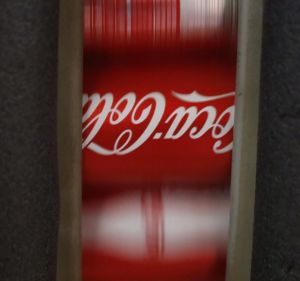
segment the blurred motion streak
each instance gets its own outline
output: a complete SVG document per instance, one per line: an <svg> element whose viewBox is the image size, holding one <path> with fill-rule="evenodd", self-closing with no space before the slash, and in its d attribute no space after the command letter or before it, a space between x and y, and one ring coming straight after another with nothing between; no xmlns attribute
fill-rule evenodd
<svg viewBox="0 0 300 281"><path fill-rule="evenodd" d="M227 236L229 220L229 191L233 135L236 61L237 0L84 0L84 57L82 138L83 218L82 227L83 281L225 281Z"/></svg>

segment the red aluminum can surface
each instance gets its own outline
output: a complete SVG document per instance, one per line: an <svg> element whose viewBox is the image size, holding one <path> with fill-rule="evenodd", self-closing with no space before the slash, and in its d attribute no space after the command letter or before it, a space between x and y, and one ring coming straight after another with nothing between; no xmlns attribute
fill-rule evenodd
<svg viewBox="0 0 300 281"><path fill-rule="evenodd" d="M106 49L112 50L136 48L148 49L153 47L158 48L191 46L199 48L214 48L219 50L231 48L235 48L236 44L237 0L124 0L84 0L84 43L86 51Z"/></svg>
<svg viewBox="0 0 300 281"><path fill-rule="evenodd" d="M145 190L120 192L85 201L83 207L83 262L84 280L113 281L121 280L126 281L136 280L151 281L156 279L177 281L190 280L200 280L213 281L224 280L226 249L226 242L228 222L228 199L226 195L219 193L202 193L196 190L176 189L177 190L164 188L163 190Z"/></svg>
<svg viewBox="0 0 300 281"><path fill-rule="evenodd" d="M85 50L84 69L83 126L83 183L90 189L108 188L122 186L135 186L143 182L153 186L164 184L190 184L199 186L216 185L223 186L229 184L232 146L232 132L234 116L235 60L236 1L230 0L183 0L85 0L84 33Z"/></svg>
<svg viewBox="0 0 300 281"><path fill-rule="evenodd" d="M229 208L228 190L230 179L233 139L235 75L236 70L235 47L236 0L85 0L84 37L84 83L82 128L83 222L82 226L83 276L84 281L218 281L225 280L226 248Z"/></svg>
<svg viewBox="0 0 300 281"><path fill-rule="evenodd" d="M176 54L157 54L149 56L137 54L133 57L121 56L110 57L86 62L84 74L83 119L83 175L84 185L88 188L105 188L138 185L142 182L153 185L184 183L200 186L219 185L223 186L229 183L230 175L234 110L235 63L222 58L200 57L190 53L181 58Z"/></svg>

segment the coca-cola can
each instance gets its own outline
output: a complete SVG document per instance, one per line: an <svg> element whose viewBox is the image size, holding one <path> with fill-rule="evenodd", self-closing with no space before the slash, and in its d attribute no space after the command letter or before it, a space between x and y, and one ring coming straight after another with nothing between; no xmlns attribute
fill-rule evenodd
<svg viewBox="0 0 300 281"><path fill-rule="evenodd" d="M216 281L225 280L226 246L229 218L229 189L233 140L236 61L236 1L222 0L84 0L84 57L82 129L83 220L82 226L83 240L83 281L148 281L158 279L164 281L193 281L197 280Z"/></svg>

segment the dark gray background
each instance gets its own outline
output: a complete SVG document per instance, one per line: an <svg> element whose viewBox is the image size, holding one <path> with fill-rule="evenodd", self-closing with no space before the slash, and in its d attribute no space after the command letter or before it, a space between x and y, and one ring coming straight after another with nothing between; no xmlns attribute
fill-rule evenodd
<svg viewBox="0 0 300 281"><path fill-rule="evenodd" d="M281 0L265 0L264 15L262 61L261 87L258 146L256 201L253 248L252 281L289 281L300 280L300 0L285 1Z"/></svg>
<svg viewBox="0 0 300 281"><path fill-rule="evenodd" d="M57 89L57 46L58 24L58 0L1 0L0 5L0 281L55 281L56 267L57 239L58 205L57 163L56 140L56 111Z"/></svg>

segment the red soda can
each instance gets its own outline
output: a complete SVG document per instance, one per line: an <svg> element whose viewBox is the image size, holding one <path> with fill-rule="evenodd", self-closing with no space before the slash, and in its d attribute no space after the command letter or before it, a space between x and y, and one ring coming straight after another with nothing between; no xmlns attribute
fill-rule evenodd
<svg viewBox="0 0 300 281"><path fill-rule="evenodd" d="M83 218L83 281L148 281L158 279L164 281L224 280L229 207L228 190L230 180L233 139L236 57L236 2L227 0L84 0L84 82L82 132Z"/></svg>

